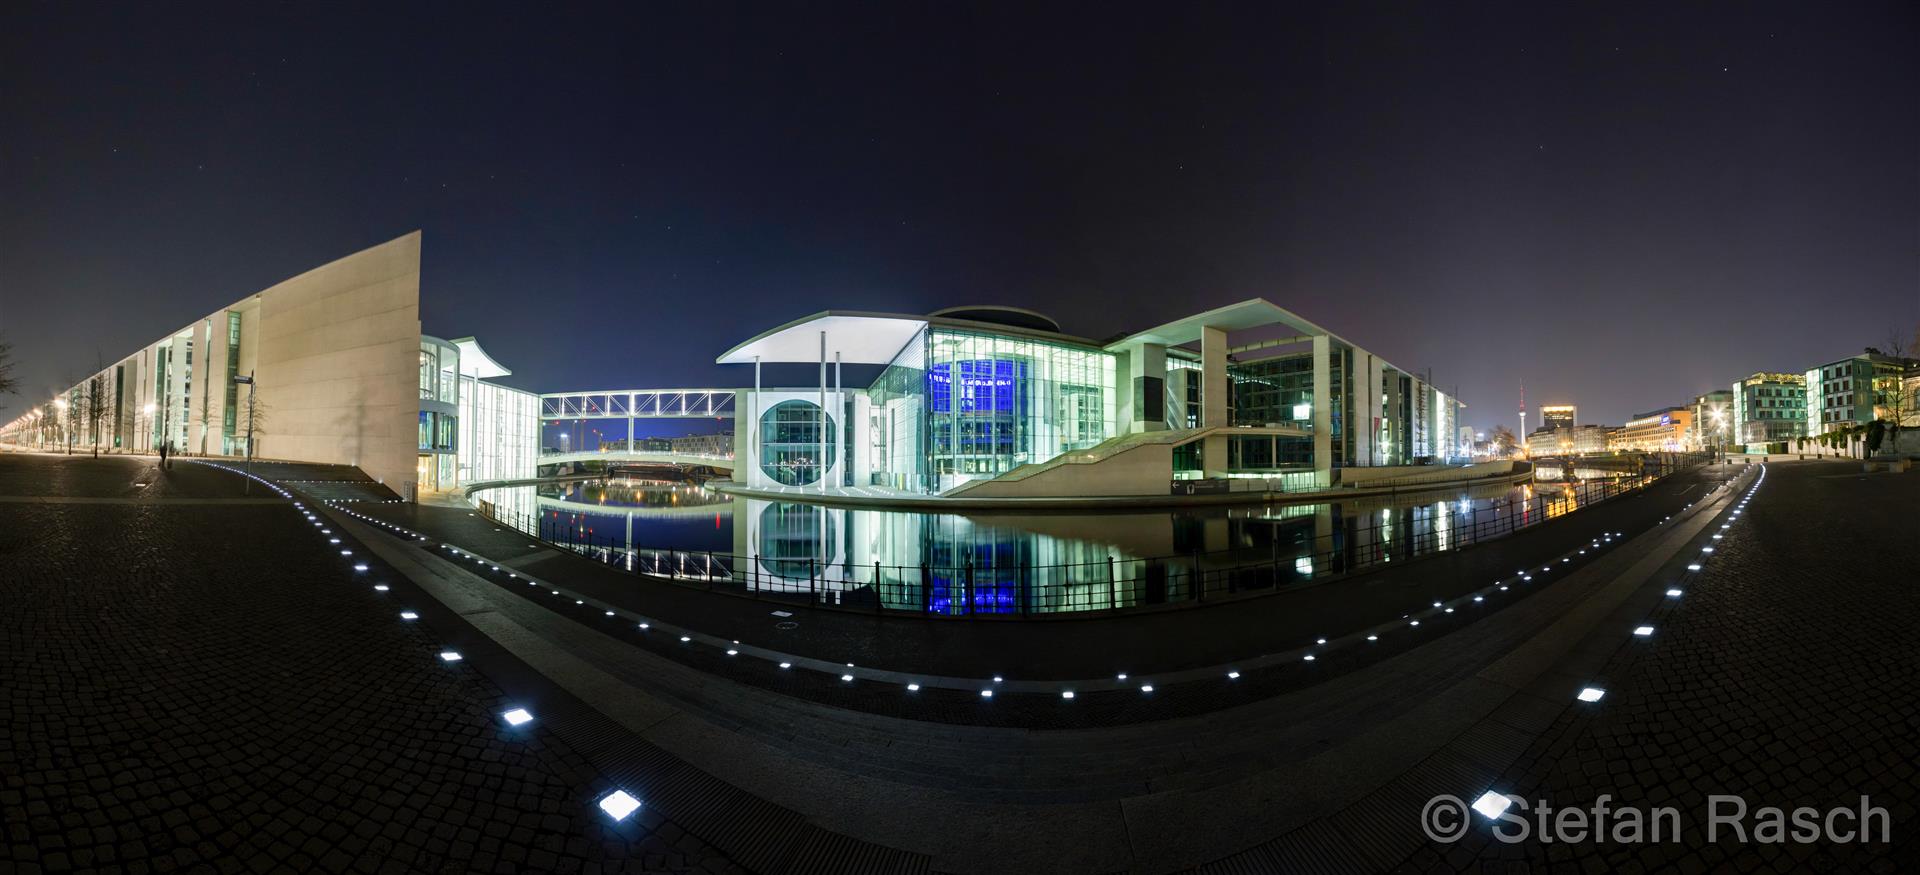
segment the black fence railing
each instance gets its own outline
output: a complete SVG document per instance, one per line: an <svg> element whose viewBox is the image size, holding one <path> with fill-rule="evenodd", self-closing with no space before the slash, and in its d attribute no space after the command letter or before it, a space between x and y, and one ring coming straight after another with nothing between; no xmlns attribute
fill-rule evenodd
<svg viewBox="0 0 1920 875"><path fill-rule="evenodd" d="M1234 548L1138 558L1109 550L1083 561L1047 564L992 561L1004 551L962 543L928 552L958 559L908 565L835 561L802 552L806 538L780 539L787 553L746 555L639 547L566 518L502 512L490 502L479 503L483 515L555 546L635 574L776 603L858 611L948 617L1006 618L1159 609L1274 593L1313 582L1490 541L1645 487L1659 478L1698 462L1690 457L1631 478L1574 484L1419 514L1407 506L1336 515L1319 505L1269 506L1265 515L1239 520L1243 542Z"/></svg>

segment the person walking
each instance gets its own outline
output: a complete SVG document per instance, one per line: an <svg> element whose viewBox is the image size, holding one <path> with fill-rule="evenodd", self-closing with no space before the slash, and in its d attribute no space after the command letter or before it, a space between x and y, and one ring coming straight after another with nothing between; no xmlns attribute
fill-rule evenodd
<svg viewBox="0 0 1920 875"><path fill-rule="evenodd" d="M168 469L168 458L171 442L169 441L163 441L159 449L161 468Z"/></svg>

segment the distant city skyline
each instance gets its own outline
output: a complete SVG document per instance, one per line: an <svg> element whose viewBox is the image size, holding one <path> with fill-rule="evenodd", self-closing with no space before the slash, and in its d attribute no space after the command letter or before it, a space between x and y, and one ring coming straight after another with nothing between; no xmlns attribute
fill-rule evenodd
<svg viewBox="0 0 1920 875"><path fill-rule="evenodd" d="M900 10L882 20L853 9L630 8L604 14L463 12L453 29L440 9L384 10L377 28L340 9L9 8L0 35L11 87L1 98L0 329L14 345L23 395L3 401L13 412L147 342L142 326L180 323L249 291L415 228L424 230L425 332L478 337L516 372L503 382L540 392L603 386L741 385L746 376L712 362L740 325L773 325L829 307L915 313L975 302L1033 307L1089 338L1258 295L1289 307L1458 393L1474 428L1517 427L1518 393L1579 404L1583 421L1617 423L1761 372L1798 372L1920 326L1920 118L1894 108L1916 104L1918 14L1912 6L1677 8L1648 23L1625 9L1509 5L1456 10L1183 9L1089 21L1076 10Z"/></svg>

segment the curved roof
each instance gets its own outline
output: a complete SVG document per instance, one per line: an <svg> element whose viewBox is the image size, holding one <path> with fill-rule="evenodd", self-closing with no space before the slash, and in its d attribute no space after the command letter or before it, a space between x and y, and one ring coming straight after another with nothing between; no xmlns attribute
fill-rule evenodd
<svg viewBox="0 0 1920 875"><path fill-rule="evenodd" d="M448 341L460 351L460 372L464 375L480 378L490 378L511 375L511 370L497 362L480 347L475 337L469 336Z"/></svg>
<svg viewBox="0 0 1920 875"><path fill-rule="evenodd" d="M936 318L942 317L988 323L1056 333L1062 331L1057 321L1046 315L1030 309L1003 305L974 305L945 308L934 312L930 316Z"/></svg>
<svg viewBox="0 0 1920 875"><path fill-rule="evenodd" d="M715 360L721 364L786 363L821 361L823 333L825 338L825 358L849 364L888 364L915 334L930 324L1009 335L1028 336L1053 342L1099 348L1093 342L1047 329L967 318L962 311L982 316L981 308L958 308L927 316L841 311L824 311L792 321L762 333L730 349Z"/></svg>

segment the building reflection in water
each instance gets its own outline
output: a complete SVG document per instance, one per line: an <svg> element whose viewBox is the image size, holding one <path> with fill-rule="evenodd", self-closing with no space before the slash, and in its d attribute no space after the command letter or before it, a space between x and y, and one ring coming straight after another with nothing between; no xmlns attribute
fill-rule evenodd
<svg viewBox="0 0 1920 875"><path fill-rule="evenodd" d="M1573 490L1556 486L1493 487L1404 498L1295 505L1189 508L1119 513L947 514L859 509L729 497L690 482L617 479L487 489L475 494L500 518L526 531L624 568L839 606L948 614L1048 613L1137 607L1194 600L1199 579L1208 597L1289 586L1460 547L1569 512L1580 504Z"/></svg>

